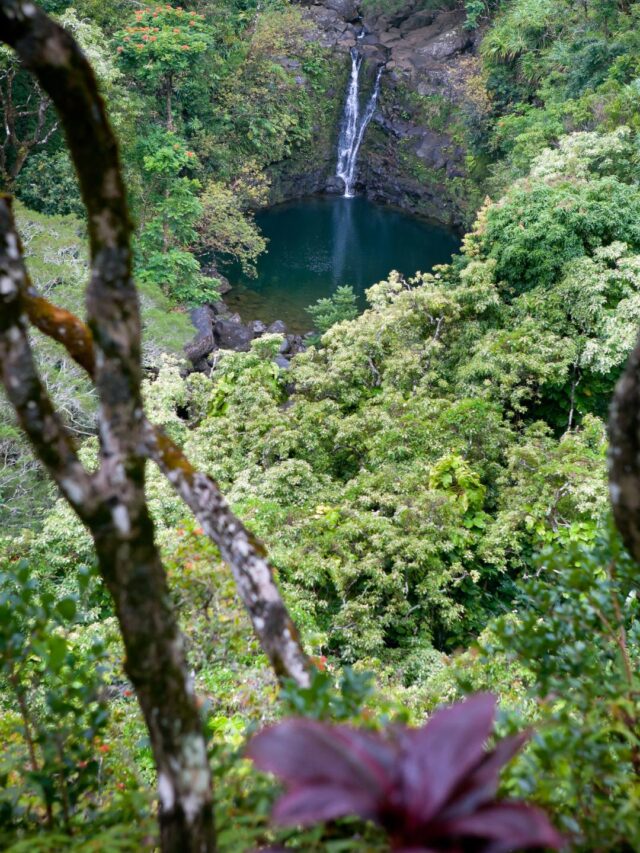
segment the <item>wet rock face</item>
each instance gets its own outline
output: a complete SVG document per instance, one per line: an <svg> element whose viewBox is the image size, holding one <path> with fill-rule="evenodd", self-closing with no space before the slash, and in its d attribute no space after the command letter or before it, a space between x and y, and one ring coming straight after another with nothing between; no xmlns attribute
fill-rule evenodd
<svg viewBox="0 0 640 853"><path fill-rule="evenodd" d="M336 12L338 16L346 22L354 22L359 18L359 14L357 4L354 0L327 0L324 4L325 7Z"/></svg>
<svg viewBox="0 0 640 853"><path fill-rule="evenodd" d="M356 44L365 58L365 71L372 77L378 64L384 66L378 109L368 130L359 156L359 185L372 199L393 203L414 212L425 214L449 224L460 224L465 216L464 199L456 198L451 188L451 179L465 177L465 151L455 139L453 120L438 121L436 128L406 104L411 94L448 103L452 115L458 114L466 99L466 83L479 67L476 52L478 35L464 28L464 10L421 10L419 0L404 0L391 11L362 15L352 0L303 0L304 12L310 24L309 37L332 49L347 62L349 49ZM299 176L300 193L325 191L338 194L342 189L331 175L335 151L325 152L321 170L313 166L308 174Z"/></svg>
<svg viewBox="0 0 640 853"><path fill-rule="evenodd" d="M337 176L330 176L326 183L325 187L325 191L329 194L343 195L345 190L345 183L343 179Z"/></svg>

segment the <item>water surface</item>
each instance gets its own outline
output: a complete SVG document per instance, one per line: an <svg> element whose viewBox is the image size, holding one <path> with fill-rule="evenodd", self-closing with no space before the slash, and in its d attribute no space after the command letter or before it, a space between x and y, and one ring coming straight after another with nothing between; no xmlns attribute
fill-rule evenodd
<svg viewBox="0 0 640 853"><path fill-rule="evenodd" d="M366 307L365 290L377 282L385 279L390 271L395 269L407 276L428 271L436 264L447 263L459 247L459 240L451 231L385 206L376 205L362 197L310 197L267 209L257 214L256 221L269 242L267 251L258 261L256 278L246 277L235 265L225 271L234 289L225 296L225 302L247 322L256 319L270 323L277 319L283 320L291 331L300 332L308 331L312 324L304 309L319 299L333 293L338 285L349 284L355 289L361 310Z"/></svg>

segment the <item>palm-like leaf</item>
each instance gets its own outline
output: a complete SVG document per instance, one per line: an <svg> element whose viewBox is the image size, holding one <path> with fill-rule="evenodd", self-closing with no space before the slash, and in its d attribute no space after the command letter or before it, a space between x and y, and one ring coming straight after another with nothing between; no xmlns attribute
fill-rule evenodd
<svg viewBox="0 0 640 853"><path fill-rule="evenodd" d="M374 820L388 832L393 850L399 853L496 853L537 848L561 848L562 840L542 812L523 803L496 800L500 768L520 750L528 735L524 734L501 741L493 751L486 751L485 744L492 731L496 704L495 696L479 694L461 703L438 711L419 729L393 728L384 733L370 732L346 726L334 726L303 719L291 719L263 731L253 738L246 753L260 769L274 773L284 781L288 789L275 806L274 820L286 825L307 825L348 815Z"/></svg>

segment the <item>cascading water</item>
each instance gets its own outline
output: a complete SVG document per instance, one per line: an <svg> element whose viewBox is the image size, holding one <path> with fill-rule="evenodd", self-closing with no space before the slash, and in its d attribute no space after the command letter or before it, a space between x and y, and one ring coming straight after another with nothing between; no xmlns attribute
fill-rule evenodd
<svg viewBox="0 0 640 853"><path fill-rule="evenodd" d="M353 190L354 186L358 152L367 127L374 113L379 93L382 67L378 69L373 90L362 115L360 115L359 88L359 77L362 64L362 56L354 47L351 52L352 64L343 120L338 145L338 159L336 169L336 175L343 180L345 188L344 197L351 198L354 194Z"/></svg>

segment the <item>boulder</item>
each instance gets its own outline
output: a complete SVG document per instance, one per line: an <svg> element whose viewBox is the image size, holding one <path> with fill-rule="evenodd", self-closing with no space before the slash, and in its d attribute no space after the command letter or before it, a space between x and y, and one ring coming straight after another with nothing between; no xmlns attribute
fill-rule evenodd
<svg viewBox="0 0 640 853"><path fill-rule="evenodd" d="M434 21L438 12L431 10L432 11L423 10L411 15L399 24L398 28L404 35L410 31L430 26Z"/></svg>
<svg viewBox="0 0 640 853"><path fill-rule="evenodd" d="M346 31L340 37L335 44L340 48L349 49L353 48L356 44L356 37L352 32Z"/></svg>
<svg viewBox="0 0 640 853"><path fill-rule="evenodd" d="M416 53L425 59L435 62L438 62L451 57L468 49L473 43L473 35L460 27L450 31L444 32L424 45L417 48Z"/></svg>
<svg viewBox="0 0 640 853"><path fill-rule="evenodd" d="M190 317L192 324L201 335L212 335L213 323L215 319L215 311L208 305L203 305L191 310Z"/></svg>
<svg viewBox="0 0 640 853"><path fill-rule="evenodd" d="M385 65L388 58L388 51L380 45L376 44L366 44L360 49L364 57L376 65Z"/></svg>
<svg viewBox="0 0 640 853"><path fill-rule="evenodd" d="M415 150L416 155L424 162L433 169L442 169L446 167L449 159L452 142L450 137L427 130L423 130L418 144Z"/></svg>
<svg viewBox="0 0 640 853"><path fill-rule="evenodd" d="M351 22L358 19L359 15L356 2L353 0L324 0L324 6L336 12L340 17L346 21Z"/></svg>
<svg viewBox="0 0 640 853"><path fill-rule="evenodd" d="M267 327L266 332L269 334L279 334L286 335L287 331L286 324L280 320L276 320Z"/></svg>
<svg viewBox="0 0 640 853"><path fill-rule="evenodd" d="M206 358L216 347L213 334L207 335L198 335L190 342L186 344L184 348L185 354L193 366L195 370L200 371L206 369Z"/></svg>
<svg viewBox="0 0 640 853"><path fill-rule="evenodd" d="M209 303L209 307L215 316L216 317L223 317L228 318L231 316L231 312L226 303L222 300L218 300L212 303Z"/></svg>
<svg viewBox="0 0 640 853"><path fill-rule="evenodd" d="M258 337L264 334L267 330L267 325L263 321L259 320L255 320L250 323L249 326L254 333L254 337Z"/></svg>
<svg viewBox="0 0 640 853"><path fill-rule="evenodd" d="M289 357L305 350L306 348L305 341L302 335L288 335L287 339L289 343L289 348L288 353L286 352L283 354L288 354Z"/></svg>
<svg viewBox="0 0 640 853"><path fill-rule="evenodd" d="M290 369L290 360L285 357L284 355L278 354L274 360L278 367L285 369Z"/></svg>
<svg viewBox="0 0 640 853"><path fill-rule="evenodd" d="M402 37L400 31L396 29L392 29L388 31L381 33L379 37L379 42L382 46L391 48L395 44L399 43Z"/></svg>
<svg viewBox="0 0 640 853"><path fill-rule="evenodd" d="M195 370L200 371L206 370L206 358L215 348L215 344L213 332L213 324L215 320L215 313L210 306L205 305L193 309L190 315L191 321L197 331L195 337L185 345L184 350L187 357L191 362Z"/></svg>
<svg viewBox="0 0 640 853"><path fill-rule="evenodd" d="M325 187L325 192L330 194L343 195L345 191L345 183L343 179L337 176L331 176L328 180Z"/></svg>
<svg viewBox="0 0 640 853"><path fill-rule="evenodd" d="M214 329L214 339L218 348L223 349L227 349L239 352L244 352L250 350L250 344L255 336L254 330L234 319L218 319L215 324Z"/></svg>

